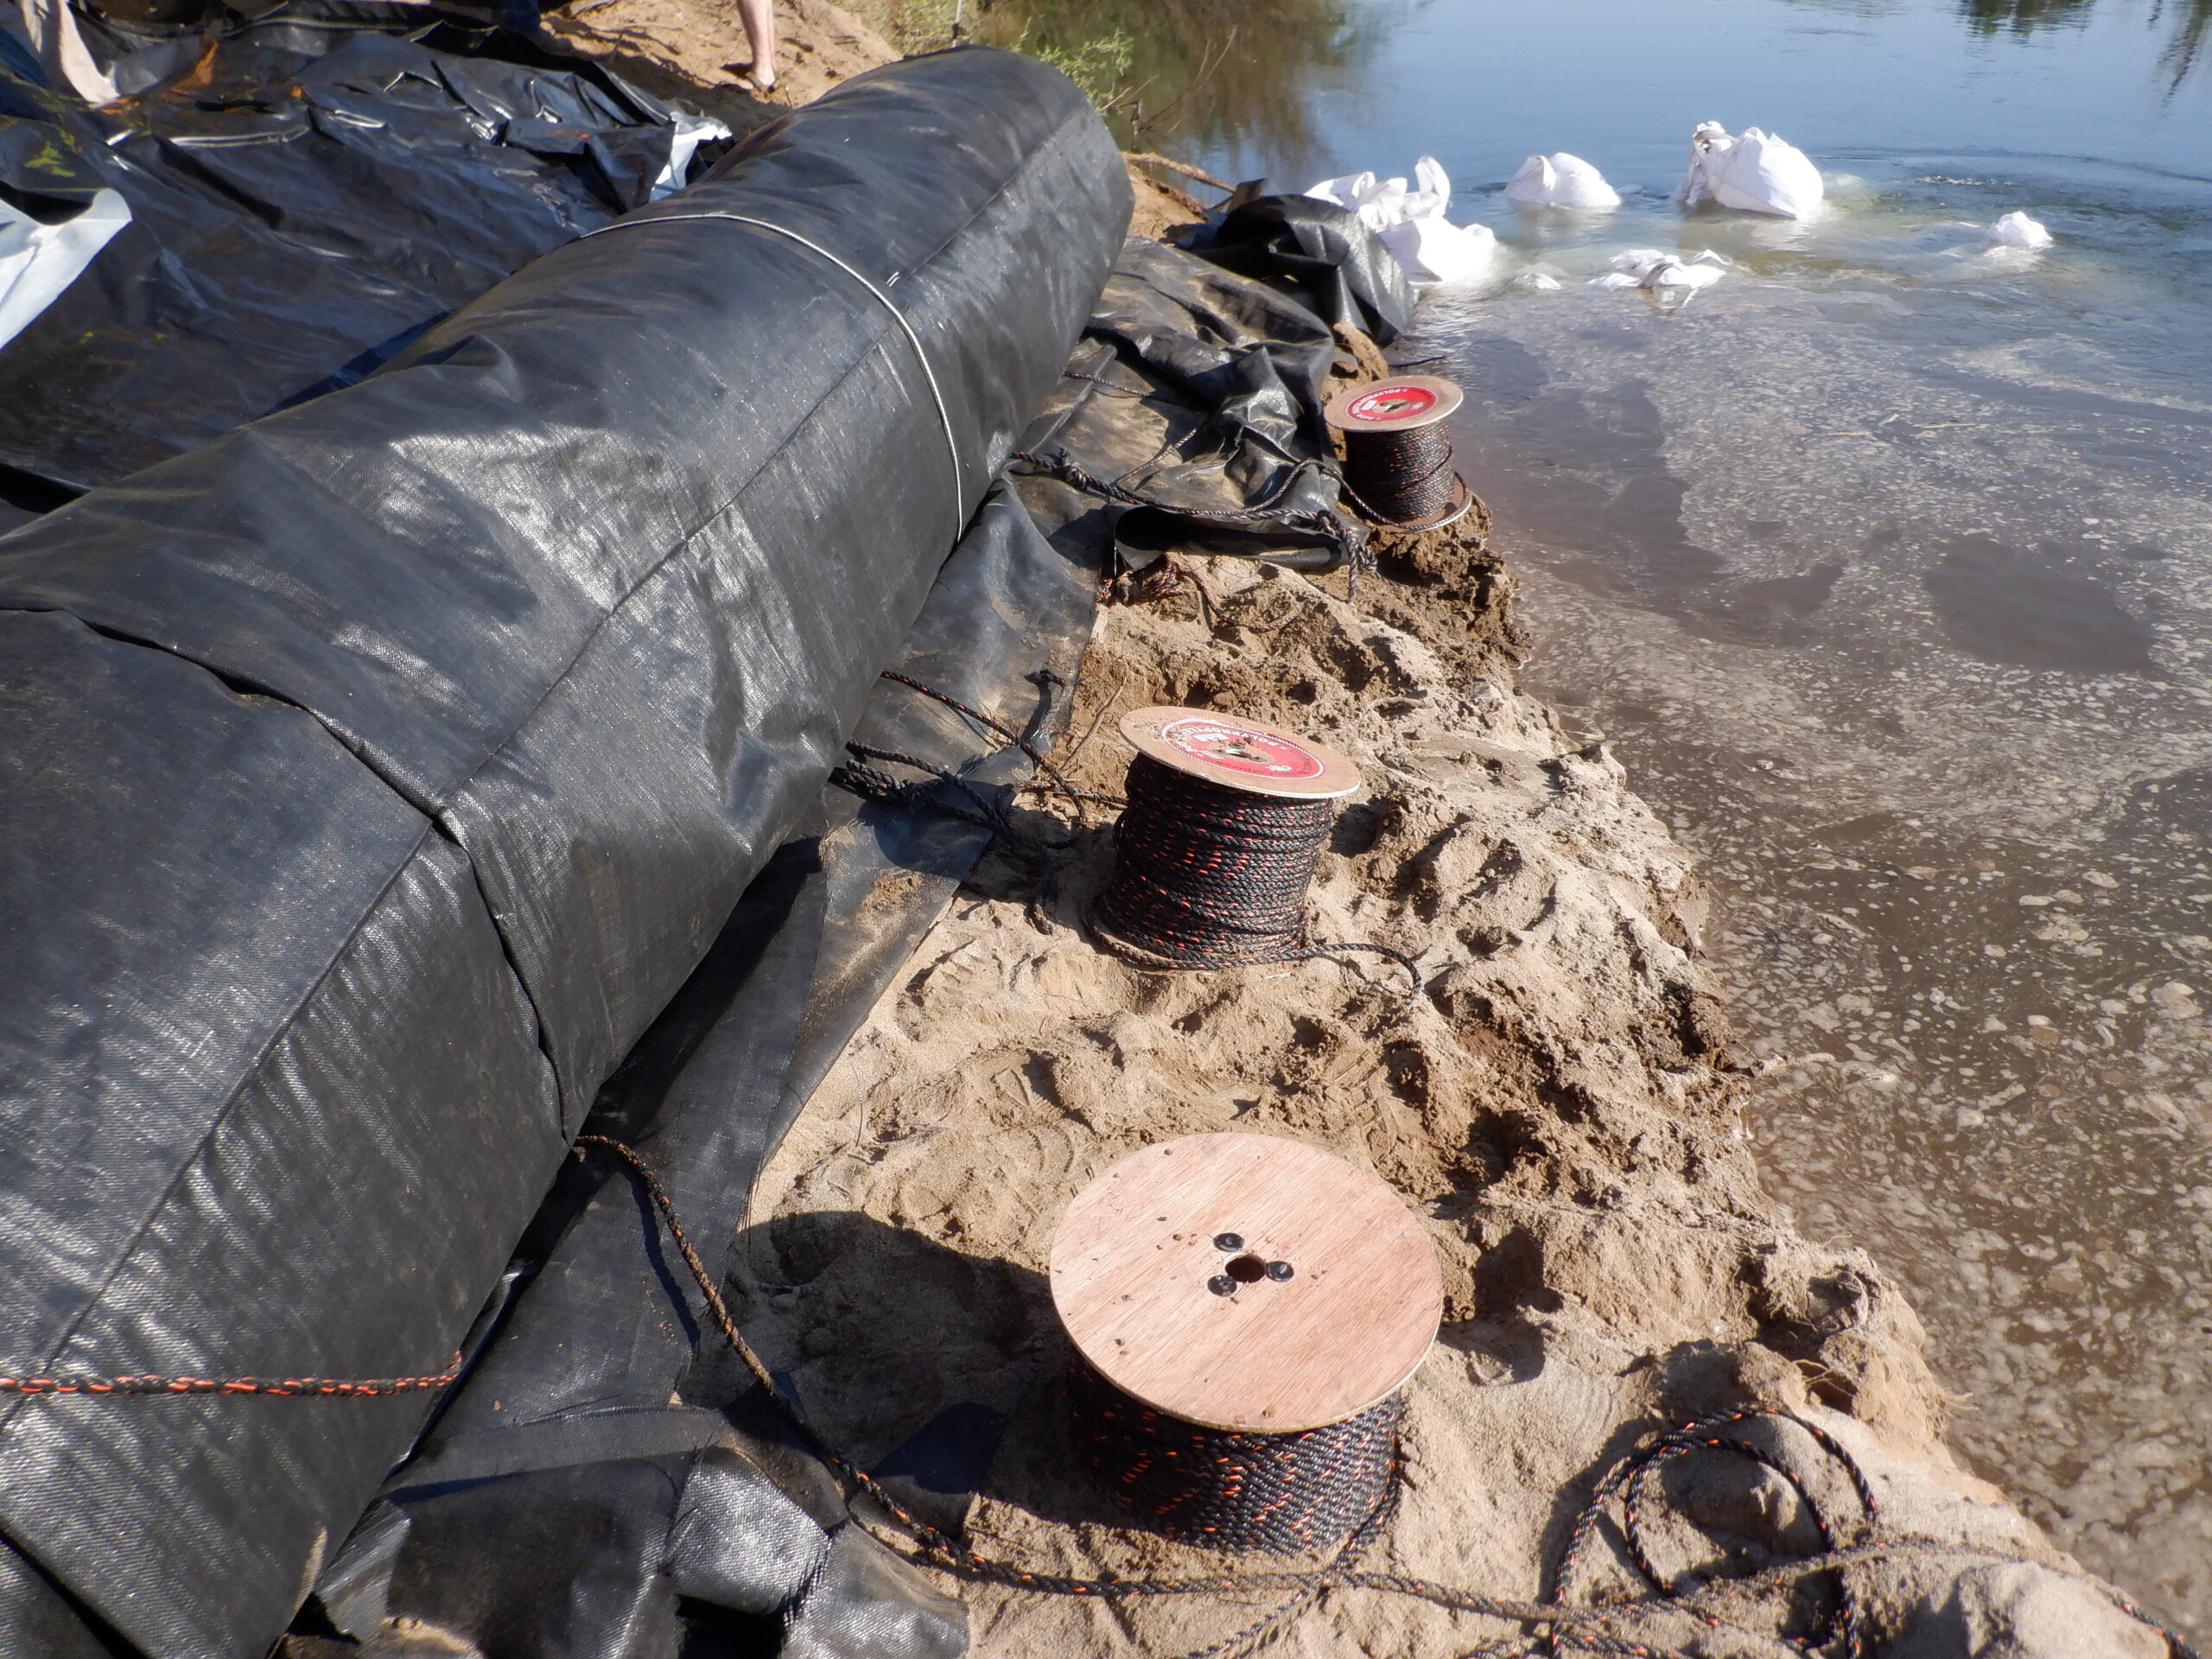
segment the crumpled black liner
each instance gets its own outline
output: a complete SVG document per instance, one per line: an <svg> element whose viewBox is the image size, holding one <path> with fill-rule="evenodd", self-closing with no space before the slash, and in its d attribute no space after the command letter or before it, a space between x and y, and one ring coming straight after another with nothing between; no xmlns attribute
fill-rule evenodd
<svg viewBox="0 0 2212 1659"><path fill-rule="evenodd" d="M1242 203L1192 234L1185 245L1212 264L1266 284L1332 325L1344 321L1360 327L1382 345L1389 345L1409 326L1417 299L1402 268L1353 213L1313 197L1275 194Z"/></svg>
<svg viewBox="0 0 2212 1659"><path fill-rule="evenodd" d="M1265 285L1160 243L1132 241L1109 281L1081 355L1016 460L1017 468L1068 482L1111 505L1124 563L1141 567L1175 548L1262 558L1305 570L1360 563L1365 533L1341 505L1341 479L1321 409L1337 347L1331 329L1307 308ZM1351 226L1372 253L1389 257L1355 219Z"/></svg>
<svg viewBox="0 0 2212 1659"><path fill-rule="evenodd" d="M0 353L0 502L39 510L38 484L76 493L207 442L318 384L360 354L450 313L538 255L643 204L671 161L676 116L670 107L584 59L563 57L462 12L367 0L289 0L255 17L223 13L213 35L196 29L133 31L87 14L83 27L129 99L99 111L41 85L33 65L0 55L0 194L35 213L66 213L105 187L123 194L133 215L81 275Z"/></svg>

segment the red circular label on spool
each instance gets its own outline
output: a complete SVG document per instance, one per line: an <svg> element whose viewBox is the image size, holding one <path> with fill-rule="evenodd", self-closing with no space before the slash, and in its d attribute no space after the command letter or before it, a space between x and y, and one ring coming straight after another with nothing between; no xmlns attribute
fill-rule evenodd
<svg viewBox="0 0 2212 1659"><path fill-rule="evenodd" d="M1160 737L1183 753L1224 770L1289 781L1301 780L1319 776L1324 769L1321 760L1290 740L1209 716L1192 716L1170 721L1160 728Z"/></svg>
<svg viewBox="0 0 2212 1659"><path fill-rule="evenodd" d="M1344 408L1348 416L1354 420L1374 422L1400 419L1427 413L1438 404L1438 395L1424 387L1399 384L1377 386L1350 402Z"/></svg>

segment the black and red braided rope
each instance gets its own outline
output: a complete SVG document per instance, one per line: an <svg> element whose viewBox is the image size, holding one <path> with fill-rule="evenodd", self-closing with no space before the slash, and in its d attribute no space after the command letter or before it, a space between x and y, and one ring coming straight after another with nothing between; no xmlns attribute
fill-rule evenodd
<svg viewBox="0 0 2212 1659"><path fill-rule="evenodd" d="M442 1389L458 1378L464 1364L458 1352L448 1369L435 1375L369 1379L348 1379L314 1376L266 1378L250 1376L214 1378L182 1375L63 1376L47 1377L0 1377L0 1395L204 1395L358 1398L379 1396Z"/></svg>
<svg viewBox="0 0 2212 1659"><path fill-rule="evenodd" d="M1315 943L1307 937L1306 899L1318 856L1335 819L1332 802L1273 797L1230 788L1181 772L1141 754L1133 759L1127 777L1128 804L1116 828L1114 872L1091 912L1092 928L1109 944L1128 946L1155 964L1192 970L1295 961L1363 952L1382 956L1405 969L1415 995L1422 979L1410 957L1389 947L1365 942Z"/></svg>
<svg viewBox="0 0 2212 1659"><path fill-rule="evenodd" d="M1419 527L1444 522L1467 502L1466 486L1452 469L1453 454L1447 428L1440 423L1425 427L1377 432L1346 431L1344 470L1345 492L1370 518L1393 526Z"/></svg>
<svg viewBox="0 0 2212 1659"><path fill-rule="evenodd" d="M1395 1395L1342 1422L1288 1433L1238 1433L1185 1422L1128 1397L1078 1357L1066 1377L1071 1426L1082 1457L1106 1491L1143 1524L1175 1541L1228 1549L1292 1554L1336 1548L1385 1503L1393 1480L1402 1401Z"/></svg>

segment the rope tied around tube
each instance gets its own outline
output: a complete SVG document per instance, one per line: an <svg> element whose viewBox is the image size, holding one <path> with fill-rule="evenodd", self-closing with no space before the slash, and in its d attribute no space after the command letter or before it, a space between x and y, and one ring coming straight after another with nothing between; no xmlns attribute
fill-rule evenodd
<svg viewBox="0 0 2212 1659"><path fill-rule="evenodd" d="M993 831L1033 858L1075 847L1079 836L1042 836L1014 820L1001 798L978 787L963 768L949 766L906 753L849 741L844 747L849 759L831 770L830 782L862 798L897 805L925 804ZM1023 754L1035 771L1032 779L1013 786L1013 792L1038 791L1058 795L1075 802L1078 830L1087 823L1087 804L1122 805L1122 798L1084 791L1071 784L1027 734L1018 731L983 710L903 673L886 670L878 677L908 688L969 719ZM927 795L925 784L902 781L869 762L903 766L944 784L965 798L965 803ZM1043 702L1032 729L1049 714L1053 693L1069 683L1048 667L1026 677L1039 688Z"/></svg>

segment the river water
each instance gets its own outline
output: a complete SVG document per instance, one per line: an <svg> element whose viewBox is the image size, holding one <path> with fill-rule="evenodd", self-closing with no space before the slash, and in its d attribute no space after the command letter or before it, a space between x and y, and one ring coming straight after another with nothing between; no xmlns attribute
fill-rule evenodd
<svg viewBox="0 0 2212 1659"><path fill-rule="evenodd" d="M1909 1286L1956 1408L1955 1443L2088 1564L2202 1635L2212 1618L2212 0L1373 0L1116 5L1031 8L1043 29L1125 29L1138 142L1280 188L1435 154L1459 186L1452 217L1490 224L1505 247L1493 283L1431 298L1407 355L1440 355L1471 392L1456 436L1524 583L1535 689L1613 745L1643 793L1701 855L1719 900L1709 940L1747 1044L1770 1063L1755 1102L1766 1179L1808 1234L1866 1246ZM1776 130L1814 155L1829 180L1831 210L1810 225L1676 210L1667 199L1695 123ZM1514 209L1499 188L1526 153L1566 149L1598 164L1629 199L1610 215ZM1679 308L1583 282L1632 245L1723 252L1736 268ZM2058 235L2050 251L1986 253L1969 229L2021 207ZM1508 280L1534 267L1565 285L1535 293Z"/></svg>

